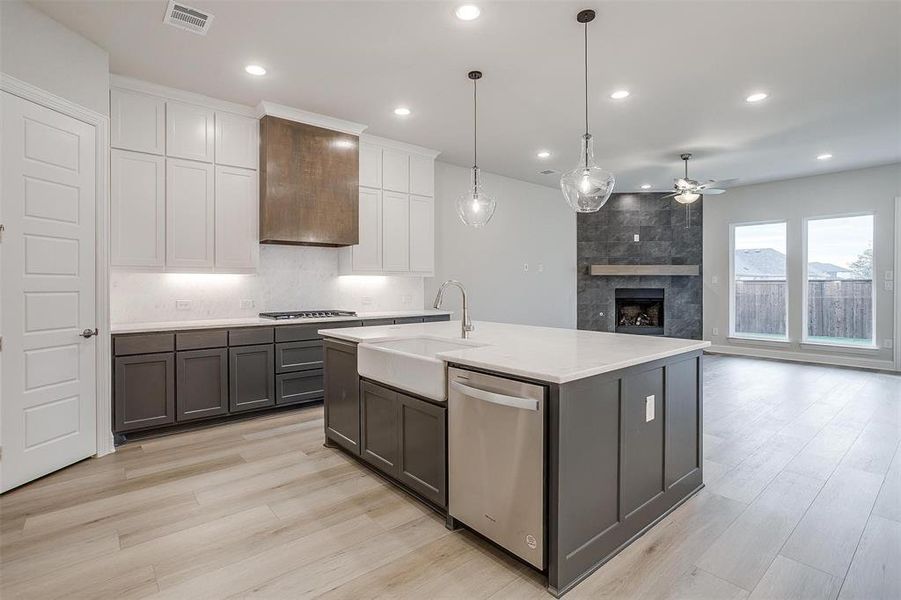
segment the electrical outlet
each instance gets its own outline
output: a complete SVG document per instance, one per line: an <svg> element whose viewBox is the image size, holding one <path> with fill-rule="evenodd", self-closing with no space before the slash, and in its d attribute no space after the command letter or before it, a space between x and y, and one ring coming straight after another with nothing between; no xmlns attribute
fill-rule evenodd
<svg viewBox="0 0 901 600"><path fill-rule="evenodd" d="M528 263L524 263L523 268L523 272L528 272L529 270L529 265Z"/></svg>
<svg viewBox="0 0 901 600"><path fill-rule="evenodd" d="M718 336L719 334L719 330L716 326L712 329L712 333L714 336Z"/></svg>
<svg viewBox="0 0 901 600"><path fill-rule="evenodd" d="M884 340L883 347L887 349L892 349L893 347L893 340L889 338L888 338Z"/></svg>
<svg viewBox="0 0 901 600"><path fill-rule="evenodd" d="M176 310L182 311L185 310L190 310L192 306L192 300L176 300Z"/></svg>
<svg viewBox="0 0 901 600"><path fill-rule="evenodd" d="M240 302L240 308L243 309L253 309L255 305L255 303L253 299L242 299Z"/></svg>
<svg viewBox="0 0 901 600"><path fill-rule="evenodd" d="M894 282L891 280L886 280L884 283L884 289L887 291L893 291L894 287Z"/></svg>
<svg viewBox="0 0 901 600"><path fill-rule="evenodd" d="M363 296L361 299L361 303L363 306L367 306L372 305L373 301L372 297L367 296Z"/></svg>
<svg viewBox="0 0 901 600"><path fill-rule="evenodd" d="M718 284L718 276L714 275L711 278L711 284L715 285Z"/></svg>
<svg viewBox="0 0 901 600"><path fill-rule="evenodd" d="M651 395L646 397L646 422L652 421L655 417L655 395Z"/></svg>
<svg viewBox="0 0 901 600"><path fill-rule="evenodd" d="M633 237L633 241L635 242L639 242L640 240L640 235L638 234L634 234Z"/></svg>
<svg viewBox="0 0 901 600"><path fill-rule="evenodd" d="M893 271L890 270L885 272L884 277L885 280L889 281L893 280Z"/></svg>

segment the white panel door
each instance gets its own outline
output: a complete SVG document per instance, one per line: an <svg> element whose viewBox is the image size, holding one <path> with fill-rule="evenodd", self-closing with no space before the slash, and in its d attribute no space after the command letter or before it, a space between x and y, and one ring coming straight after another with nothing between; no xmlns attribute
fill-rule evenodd
<svg viewBox="0 0 901 600"><path fill-rule="evenodd" d="M165 102L163 98L132 91L113 88L110 92L110 142L112 147L160 155L165 154Z"/></svg>
<svg viewBox="0 0 901 600"><path fill-rule="evenodd" d="M393 192L383 191L382 196L383 209L382 214L382 254L384 270L398 272L409 271L410 265L409 257L410 223L409 218L410 204L408 195Z"/></svg>
<svg viewBox="0 0 901 600"><path fill-rule="evenodd" d="M259 236L258 217L259 211L258 192L259 194L257 171L230 167L216 166L215 171L215 265L217 269L254 270L258 261Z"/></svg>
<svg viewBox="0 0 901 600"><path fill-rule="evenodd" d="M111 206L110 210L111 262L112 266L165 267L165 161L164 157L113 149L111 153Z"/></svg>
<svg viewBox="0 0 901 600"><path fill-rule="evenodd" d="M214 263L214 174L212 165L193 161L174 159L166 159L167 189L166 214L166 267L197 269L202 268L212 268Z"/></svg>
<svg viewBox="0 0 901 600"><path fill-rule="evenodd" d="M382 192L376 189L360 188L359 195L359 244L352 247L352 270L357 271L380 271L382 267Z"/></svg>
<svg viewBox="0 0 901 600"><path fill-rule="evenodd" d="M251 118L224 112L217 112L215 116L216 129L215 140L215 163L223 165L252 169L256 169L258 165L259 153L259 120Z"/></svg>
<svg viewBox="0 0 901 600"><path fill-rule="evenodd" d="M432 198L421 196L411 196L409 209L410 231L410 271L426 273L431 273L434 269L435 245L434 202Z"/></svg>
<svg viewBox="0 0 901 600"><path fill-rule="evenodd" d="M409 161L410 155L405 152L389 149L384 149L382 155L382 189L387 190L405 193L409 191Z"/></svg>
<svg viewBox="0 0 901 600"><path fill-rule="evenodd" d="M0 325L2 329L0 431L3 453L0 463L0 491L5 491L96 453L96 337L82 337L82 330L96 328L95 315L95 127L4 92L2 96L2 200L0 216L5 227L0 252L2 271Z"/></svg>
<svg viewBox="0 0 901 600"><path fill-rule="evenodd" d="M359 144L359 185L372 188L382 188L382 150L379 146L363 143Z"/></svg>
<svg viewBox="0 0 901 600"><path fill-rule="evenodd" d="M434 196L434 160L430 157L413 154L410 157L410 193L421 196Z"/></svg>
<svg viewBox="0 0 901 600"><path fill-rule="evenodd" d="M168 101L166 109L166 156L208 162L213 162L214 154L214 112L204 107L172 101Z"/></svg>

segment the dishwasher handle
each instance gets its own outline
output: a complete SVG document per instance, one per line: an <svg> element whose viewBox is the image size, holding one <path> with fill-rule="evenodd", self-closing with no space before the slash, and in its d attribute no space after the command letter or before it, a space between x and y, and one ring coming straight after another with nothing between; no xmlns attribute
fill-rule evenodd
<svg viewBox="0 0 901 600"><path fill-rule="evenodd" d="M537 411L539 406L539 401L535 399L506 395L481 389L460 383L455 381L450 382L451 388L467 396L491 403L524 410Z"/></svg>

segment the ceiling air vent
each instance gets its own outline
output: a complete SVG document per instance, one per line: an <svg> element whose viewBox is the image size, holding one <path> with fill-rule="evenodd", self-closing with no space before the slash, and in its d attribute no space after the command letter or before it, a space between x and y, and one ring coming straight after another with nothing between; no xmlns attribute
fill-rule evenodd
<svg viewBox="0 0 901 600"><path fill-rule="evenodd" d="M178 28L202 35L206 35L214 17L211 13L206 13L181 3L170 0L163 22Z"/></svg>
<svg viewBox="0 0 901 600"><path fill-rule="evenodd" d="M538 174L547 175L551 175L559 172L553 169L546 169L538 172L540 173Z"/></svg>

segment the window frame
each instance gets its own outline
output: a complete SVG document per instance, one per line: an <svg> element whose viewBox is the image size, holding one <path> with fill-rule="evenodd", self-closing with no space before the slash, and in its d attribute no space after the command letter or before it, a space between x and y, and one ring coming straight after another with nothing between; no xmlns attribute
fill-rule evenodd
<svg viewBox="0 0 901 600"><path fill-rule="evenodd" d="M730 223L729 240L729 326L729 339L779 345L791 343L791 332L790 328L791 322L790 310L791 302L791 287L789 283L789 219L781 219ZM735 329L735 294L736 290L735 263L735 234L736 228L751 226L768 225L783 224L785 229L785 284L786 288L785 301L785 336L781 338L762 336L745 333L737 333Z"/></svg>
<svg viewBox="0 0 901 600"><path fill-rule="evenodd" d="M876 334L877 297L876 282L876 250L875 246L876 222L876 211L858 211L856 212L842 213L808 216L802 217L801 239L802 277L801 284L802 290L801 319L802 323L800 343L805 346L824 348L837 348L847 350L860 350L867 351L879 349ZM872 337L869 344L852 344L809 339L809 323L808 319L809 291L808 269L809 257L809 222L814 221L859 217L872 216L871 240L873 245L873 275L871 279L871 327Z"/></svg>

